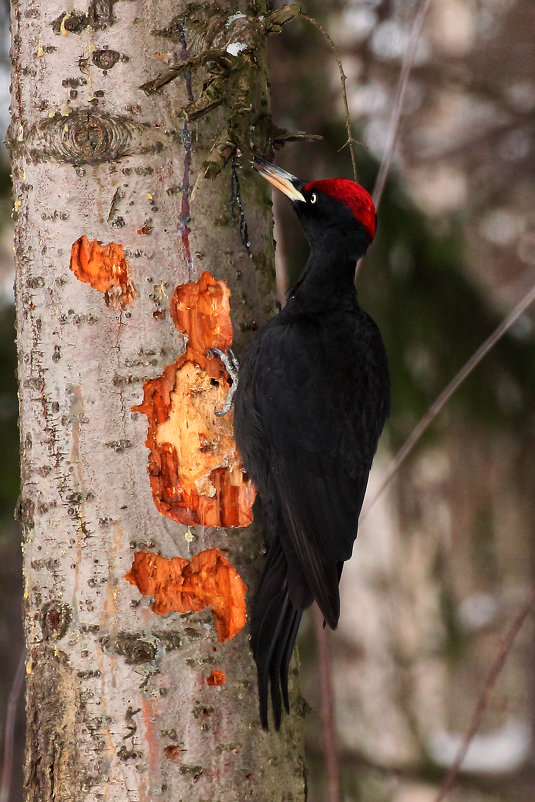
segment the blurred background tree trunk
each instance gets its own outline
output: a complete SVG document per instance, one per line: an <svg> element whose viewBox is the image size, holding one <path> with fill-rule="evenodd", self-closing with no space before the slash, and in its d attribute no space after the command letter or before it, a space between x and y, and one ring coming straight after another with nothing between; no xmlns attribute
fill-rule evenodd
<svg viewBox="0 0 535 802"><path fill-rule="evenodd" d="M261 320L272 312L274 283L271 209L261 180L229 163L214 180L206 178L203 163L227 121L230 102L189 124L178 111L200 93L207 73L202 69L179 76L159 93L148 96L138 87L189 54L188 21L176 15L196 11L183 3L91 1L68 11L61 1L16 0L12 8L13 46L11 149L13 159L17 322L22 482L18 511L23 530L27 695L26 799L32 802L51 800L234 800L303 799L304 787L300 717L289 717L280 734L263 734L258 723L256 681L246 628L226 643L217 642L211 610L161 618L124 578L136 550L190 559L207 548L221 549L249 587L254 584L262 540L258 532L181 525L159 513L153 501L147 473L147 419L131 408L143 401L143 383L158 376L183 353L184 342L169 317L169 301L177 285L196 280L206 270L229 284L238 351ZM264 48L243 69L251 108L263 111L247 133L260 145L270 137ZM82 237L108 246L116 287L99 286ZM219 1L208 12L223 23L238 11L251 13L250 4ZM81 281L70 268L72 247L88 271ZM205 680L215 668L225 673L227 682L216 688ZM129 269L118 281L119 268Z"/></svg>
<svg viewBox="0 0 535 802"><path fill-rule="evenodd" d="M327 5L319 0L307 0L302 7L326 26L342 57L355 136L366 145L357 149L359 181L371 191L385 152L398 84L408 52L414 60L387 186L378 211L378 231L356 279L360 301L378 324L385 341L392 378L392 410L371 474L365 509L396 452L454 375L535 283L535 238L533 118L535 63L529 44L535 29L535 6L519 1L487 4L448 0L430 2L419 43L411 50L412 27L424 0L347 0ZM344 799L380 802L436 802L441 782L463 740L493 661L532 589L534 569L535 474L531 468L534 441L535 331L532 306L461 386L411 454L377 504L361 520L352 560L346 564L341 582L341 624L331 638L338 738ZM490 697L481 725L448 798L455 802L523 802L533 795L535 621L532 613L526 619ZM274 119L324 136L324 141L284 150L278 162L295 175L312 180L351 173L344 122L337 66L321 36L303 21L269 42ZM310 802L323 802L327 794L322 759L325 738L317 715L306 718ZM301 267L307 249L292 218L275 195L277 240L285 254L291 284ZM317 662L305 616L301 644L303 694L314 711L319 710Z"/></svg>

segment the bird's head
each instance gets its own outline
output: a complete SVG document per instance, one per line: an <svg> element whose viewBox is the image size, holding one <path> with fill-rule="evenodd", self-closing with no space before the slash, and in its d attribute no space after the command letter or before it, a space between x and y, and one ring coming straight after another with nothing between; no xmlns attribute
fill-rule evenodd
<svg viewBox="0 0 535 802"><path fill-rule="evenodd" d="M254 159L253 166L260 174L281 191L292 201L306 236L312 247L324 239L328 248L331 239L341 242L348 254L356 259L364 254L375 235L376 229L376 212L371 196L360 184L347 179L331 179L307 182L268 162L261 159Z"/></svg>

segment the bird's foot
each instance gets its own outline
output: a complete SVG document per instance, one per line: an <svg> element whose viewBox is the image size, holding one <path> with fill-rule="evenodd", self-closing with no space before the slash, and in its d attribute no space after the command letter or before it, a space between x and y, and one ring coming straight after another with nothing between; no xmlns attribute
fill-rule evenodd
<svg viewBox="0 0 535 802"><path fill-rule="evenodd" d="M217 348L213 348L208 351L206 355L210 357L218 357L221 361L226 369L231 379L231 385L229 389L223 406L221 410L214 409L216 416L223 416L229 412L232 406L233 401L237 386L239 370L239 362L232 350L230 347L226 353Z"/></svg>

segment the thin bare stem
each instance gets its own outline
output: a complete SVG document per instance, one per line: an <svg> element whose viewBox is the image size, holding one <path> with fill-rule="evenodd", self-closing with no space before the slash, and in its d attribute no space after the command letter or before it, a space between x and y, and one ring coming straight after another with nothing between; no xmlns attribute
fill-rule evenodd
<svg viewBox="0 0 535 802"><path fill-rule="evenodd" d="M4 737L4 749L2 773L2 780L0 788L0 802L9 802L12 778L14 743L14 735L17 705L24 684L25 668L25 652L22 648L17 669L8 698L6 714Z"/></svg>
<svg viewBox="0 0 535 802"><path fill-rule="evenodd" d="M320 31L332 50L336 59L340 75L345 113L345 119L347 136L347 140L343 147L349 146L351 157L354 180L357 181L357 168L356 157L354 147L355 140L352 135L350 115L346 89L347 76L345 74L339 53L334 42L328 33L316 19L305 14L301 13L300 17L313 25Z"/></svg>
<svg viewBox="0 0 535 802"><path fill-rule="evenodd" d="M514 308L470 358L437 398L413 430L403 445L394 457L387 468L378 488L372 496L368 498L363 508L360 519L363 520L398 470L400 466L411 452L420 438L442 409L446 403L464 381L487 354L511 327L521 315L535 300L535 284L523 297Z"/></svg>
<svg viewBox="0 0 535 802"><path fill-rule="evenodd" d="M499 650L489 673L482 693L475 707L470 726L455 759L448 772L435 802L443 802L453 785L473 739L480 725L489 702L490 696L518 634L525 620L535 604L535 586L533 586L527 599L511 626L504 641Z"/></svg>
<svg viewBox="0 0 535 802"><path fill-rule="evenodd" d="M337 745L334 688L332 672L332 663L330 647L330 631L325 628L323 616L317 605L314 605L313 612L314 627L318 649L318 656L321 698L321 717L323 728L324 753L328 780L328 791L327 802L340 802L341 798L340 781L340 769Z"/></svg>
<svg viewBox="0 0 535 802"><path fill-rule="evenodd" d="M421 0L414 17L407 47L403 60L393 106L384 154L380 167L372 195L376 209L379 207L384 188L390 168L398 137L402 110L411 71L414 63L417 46L421 33L424 20L430 4L430 0Z"/></svg>

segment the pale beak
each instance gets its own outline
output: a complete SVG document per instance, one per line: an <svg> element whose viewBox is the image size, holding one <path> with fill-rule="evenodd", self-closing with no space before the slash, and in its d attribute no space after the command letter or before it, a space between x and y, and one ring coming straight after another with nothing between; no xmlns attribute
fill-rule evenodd
<svg viewBox="0 0 535 802"><path fill-rule="evenodd" d="M306 202L305 198L297 187L304 184L301 180L281 168L274 165L262 159L255 157L253 161L253 167L267 180L278 189L284 193L290 200L295 201Z"/></svg>

